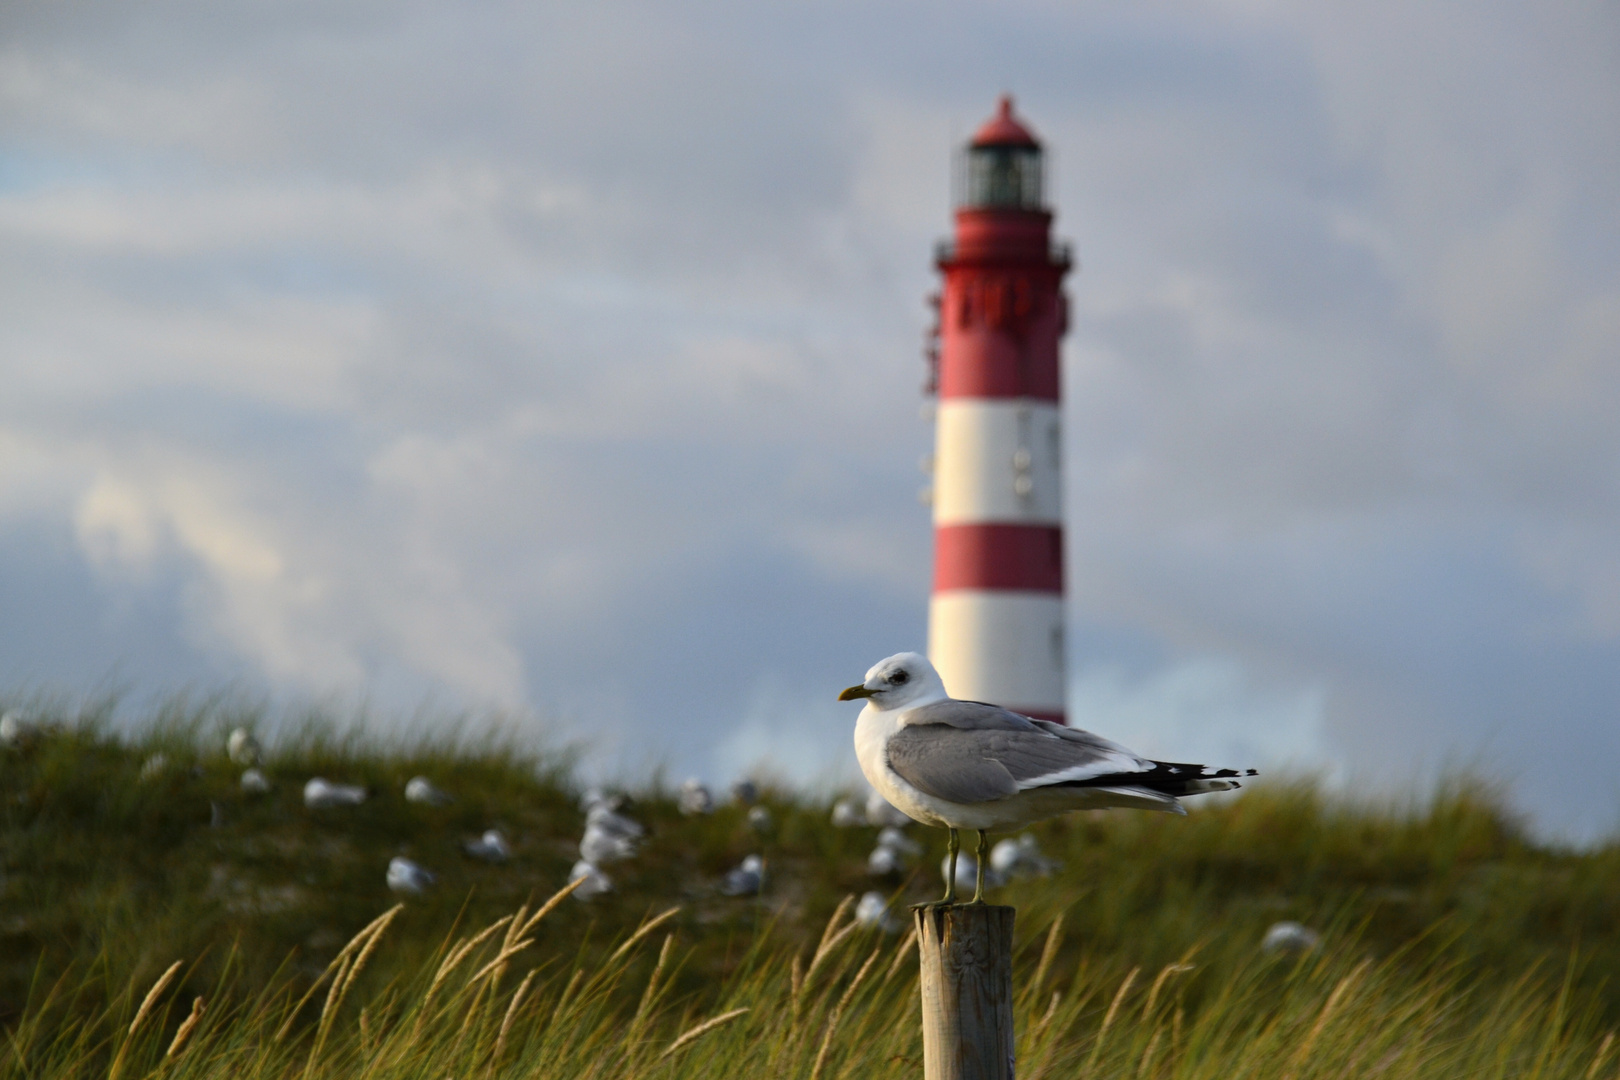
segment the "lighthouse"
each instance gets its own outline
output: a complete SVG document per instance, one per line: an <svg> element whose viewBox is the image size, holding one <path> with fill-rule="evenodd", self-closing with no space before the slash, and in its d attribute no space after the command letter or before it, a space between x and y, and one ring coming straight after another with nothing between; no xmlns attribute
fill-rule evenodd
<svg viewBox="0 0 1620 1080"><path fill-rule="evenodd" d="M930 389L937 397L932 499L935 532L935 563L929 618L929 653L951 696L997 704L1039 718L1063 721L1065 710L1064 584L1061 500L1060 341L1067 328L1067 299L1061 285L1071 263L1068 247L1051 239L1052 213L1045 202L1043 148L1003 96L996 114L980 128L958 157L954 239L940 244L935 262L944 279L929 347Z"/></svg>

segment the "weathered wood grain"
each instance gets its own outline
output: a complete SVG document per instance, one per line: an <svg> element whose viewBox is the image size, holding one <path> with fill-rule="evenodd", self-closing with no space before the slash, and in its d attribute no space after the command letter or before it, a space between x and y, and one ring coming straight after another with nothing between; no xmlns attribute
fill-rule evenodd
<svg viewBox="0 0 1620 1080"><path fill-rule="evenodd" d="M1015 909L1007 906L980 905L916 909L915 914L919 940L923 1023L925 1080L1015 1080L1011 966Z"/></svg>

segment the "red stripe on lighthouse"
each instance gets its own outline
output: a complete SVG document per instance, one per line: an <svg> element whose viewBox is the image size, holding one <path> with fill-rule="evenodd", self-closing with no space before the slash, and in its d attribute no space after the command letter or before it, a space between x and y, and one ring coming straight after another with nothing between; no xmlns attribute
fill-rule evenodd
<svg viewBox="0 0 1620 1080"><path fill-rule="evenodd" d="M941 525L935 529L935 557L934 592L962 589L997 589L1062 593L1062 528L1054 526L1006 524Z"/></svg>

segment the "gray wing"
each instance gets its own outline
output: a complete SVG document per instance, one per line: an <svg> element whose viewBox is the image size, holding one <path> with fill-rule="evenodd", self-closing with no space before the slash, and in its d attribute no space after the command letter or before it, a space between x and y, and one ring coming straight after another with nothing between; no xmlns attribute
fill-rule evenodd
<svg viewBox="0 0 1620 1080"><path fill-rule="evenodd" d="M1035 720L992 705L949 699L901 713L898 729L887 742L889 766L910 784L935 797L966 804L999 800L1030 789L1050 787L1144 788L1163 796L1183 796L1237 787L1238 770L1152 761L1094 733L1041 720Z"/></svg>
<svg viewBox="0 0 1620 1080"><path fill-rule="evenodd" d="M899 727L886 744L890 768L921 791L957 803L977 803L1007 798L1022 790L1059 783L1081 783L1107 777L1118 780L1154 769L1154 763L1092 733L1026 717L997 707L975 702L946 700L902 713Z"/></svg>

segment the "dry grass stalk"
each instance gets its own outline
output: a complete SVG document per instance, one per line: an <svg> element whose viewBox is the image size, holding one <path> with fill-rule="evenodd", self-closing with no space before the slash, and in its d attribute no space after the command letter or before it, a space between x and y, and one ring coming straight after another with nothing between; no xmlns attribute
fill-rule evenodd
<svg viewBox="0 0 1620 1080"><path fill-rule="evenodd" d="M854 979L836 1004L831 1014L810 1075L810 1080L818 1080L828 1054L832 1040L845 1009L881 952L881 946L874 950L859 970Z"/></svg>
<svg viewBox="0 0 1620 1080"><path fill-rule="evenodd" d="M327 978L348 958L350 954L370 941L372 932L380 925L384 925L401 911L404 905L400 902L374 919L353 936L350 940L338 953L288 1013L283 1023L272 1040L279 1043L287 1036L299 1013Z"/></svg>
<svg viewBox="0 0 1620 1080"><path fill-rule="evenodd" d="M177 960L167 968L145 995L128 1029L128 1036L134 1036L148 1017L157 999L173 980L183 965L183 961Z"/></svg>
<svg viewBox="0 0 1620 1080"><path fill-rule="evenodd" d="M339 1005L347 994L350 987L359 973L363 969L375 950L387 928L402 909L404 905L396 905L368 927L370 935L343 980L337 998Z"/></svg>
<svg viewBox="0 0 1620 1080"><path fill-rule="evenodd" d="M503 951L524 934L522 928L528 912L528 905L526 901L519 906L513 917L512 921L508 927L507 933L503 941Z"/></svg>
<svg viewBox="0 0 1620 1080"><path fill-rule="evenodd" d="M899 946L894 957L879 984L886 984L896 973L911 950L918 943L918 932L914 924Z"/></svg>
<svg viewBox="0 0 1620 1080"><path fill-rule="evenodd" d="M201 1021L206 1006L203 998L199 996L194 999L191 1011L187 1018L180 1026L165 1055L166 1060L174 1058L181 1052Z"/></svg>
<svg viewBox="0 0 1620 1080"><path fill-rule="evenodd" d="M534 968L526 975L514 993L502 1021L498 1034L491 1061L492 1069L499 1061L504 1053L510 1031L520 1007L533 981L538 974L539 968Z"/></svg>
<svg viewBox="0 0 1620 1080"><path fill-rule="evenodd" d="M467 981L469 985L475 984L491 973L503 971L513 956L534 944L534 940L529 937L503 949L496 957L481 968ZM492 982L499 982L498 978L492 980Z"/></svg>
<svg viewBox="0 0 1620 1080"><path fill-rule="evenodd" d="M1141 1020L1145 1023L1150 1017L1157 999L1162 988L1170 976L1194 970L1194 965L1183 962L1177 962L1165 966L1156 978L1150 990L1141 1013Z"/></svg>
<svg viewBox="0 0 1620 1080"><path fill-rule="evenodd" d="M682 909L678 906L668 909L644 923L637 931L610 956L604 968L609 967L627 953L642 939L664 922L671 918Z"/></svg>
<svg viewBox="0 0 1620 1080"><path fill-rule="evenodd" d="M843 915L854 905L855 898L852 894L844 898L830 919L804 978L804 985L808 985L821 964L860 924L852 919L846 926L838 929L838 924Z"/></svg>
<svg viewBox="0 0 1620 1080"><path fill-rule="evenodd" d="M1355 969L1339 980L1330 994L1311 1029L1294 1054L1284 1074L1284 1080L1291 1080L1301 1063L1306 1059L1340 1001L1360 979L1371 962L1364 960Z"/></svg>
<svg viewBox="0 0 1620 1080"><path fill-rule="evenodd" d="M334 1003L339 997L342 988L345 984L347 975L354 965L354 960L350 958L345 958L332 982L318 1019L318 1031L323 1034L327 1028L331 1017L335 1014Z"/></svg>
<svg viewBox="0 0 1620 1080"><path fill-rule="evenodd" d="M848 894L840 902L826 924L813 957L811 966L813 971L815 965L828 951L843 918L854 906L856 899L853 894Z"/></svg>
<svg viewBox="0 0 1620 1080"><path fill-rule="evenodd" d="M1028 993L1031 998L1038 996L1061 944L1061 936L1064 914L1060 912L1049 927L1041 957L1034 975L1029 985Z"/></svg>
<svg viewBox="0 0 1620 1080"><path fill-rule="evenodd" d="M636 1030L643 1021L649 1010L654 999L660 976L664 970L676 936L672 933L666 935L653 971L640 1001L632 1023L632 1031Z"/></svg>
<svg viewBox="0 0 1620 1080"><path fill-rule="evenodd" d="M750 1012L749 1007L741 1007L716 1016L690 1029L678 1037L660 1055L659 1060L663 1060L706 1033Z"/></svg>
<svg viewBox="0 0 1620 1080"><path fill-rule="evenodd" d="M1611 1030L1604 1037L1590 1065L1585 1074L1585 1080L1594 1080L1598 1072L1606 1060L1609 1051L1615 1039L1615 1033Z"/></svg>
<svg viewBox="0 0 1620 1080"><path fill-rule="evenodd" d="M175 961L159 978L149 990L144 998L127 1030L126 1037L119 1049L109 1070L108 1080L117 1080L133 1037L145 1022L158 998L174 979L182 966L183 961Z"/></svg>
<svg viewBox="0 0 1620 1080"><path fill-rule="evenodd" d="M1136 1080L1141 1080L1148 1075L1148 1070L1151 1064L1163 1034L1163 1027L1157 1027L1139 1062L1136 1072Z"/></svg>
<svg viewBox="0 0 1620 1080"><path fill-rule="evenodd" d="M459 1027L454 1047L459 1050L463 1039L480 1013L480 1005L487 991L492 997L494 993L492 982L478 983L473 997L464 1014L462 1022Z"/></svg>
<svg viewBox="0 0 1620 1080"><path fill-rule="evenodd" d="M589 878L580 878L570 883L556 893L524 923L517 936L521 937L527 934L563 901L586 882Z"/></svg>
<svg viewBox="0 0 1620 1080"><path fill-rule="evenodd" d="M418 1009L412 1032L413 1038L420 1033L429 1014L429 1007L442 984L471 952L512 920L513 916L509 915L497 920L476 935L452 949L440 966L423 997Z"/></svg>
<svg viewBox="0 0 1620 1080"><path fill-rule="evenodd" d="M471 938L465 940L453 948L442 963L430 985L435 987L445 979L470 953L491 936L512 921L512 916L508 915L497 920Z"/></svg>
<svg viewBox="0 0 1620 1080"><path fill-rule="evenodd" d="M1140 967L1133 967L1121 984L1105 1014L1088 1061L1086 1072L1091 1073L1102 1050L1108 1033L1117 1015L1124 998L1134 983L1140 971Z"/></svg>
<svg viewBox="0 0 1620 1080"><path fill-rule="evenodd" d="M577 988L583 977L583 969L576 969L559 997L553 1012L552 1023L556 1023L561 1016L566 1005L570 1003L573 993Z"/></svg>
<svg viewBox="0 0 1620 1080"><path fill-rule="evenodd" d="M1038 1035L1050 1022L1056 1011L1062 996L1059 991L1053 991L1050 996L1049 1003L1045 1011L1033 1027L1031 1035Z"/></svg>

